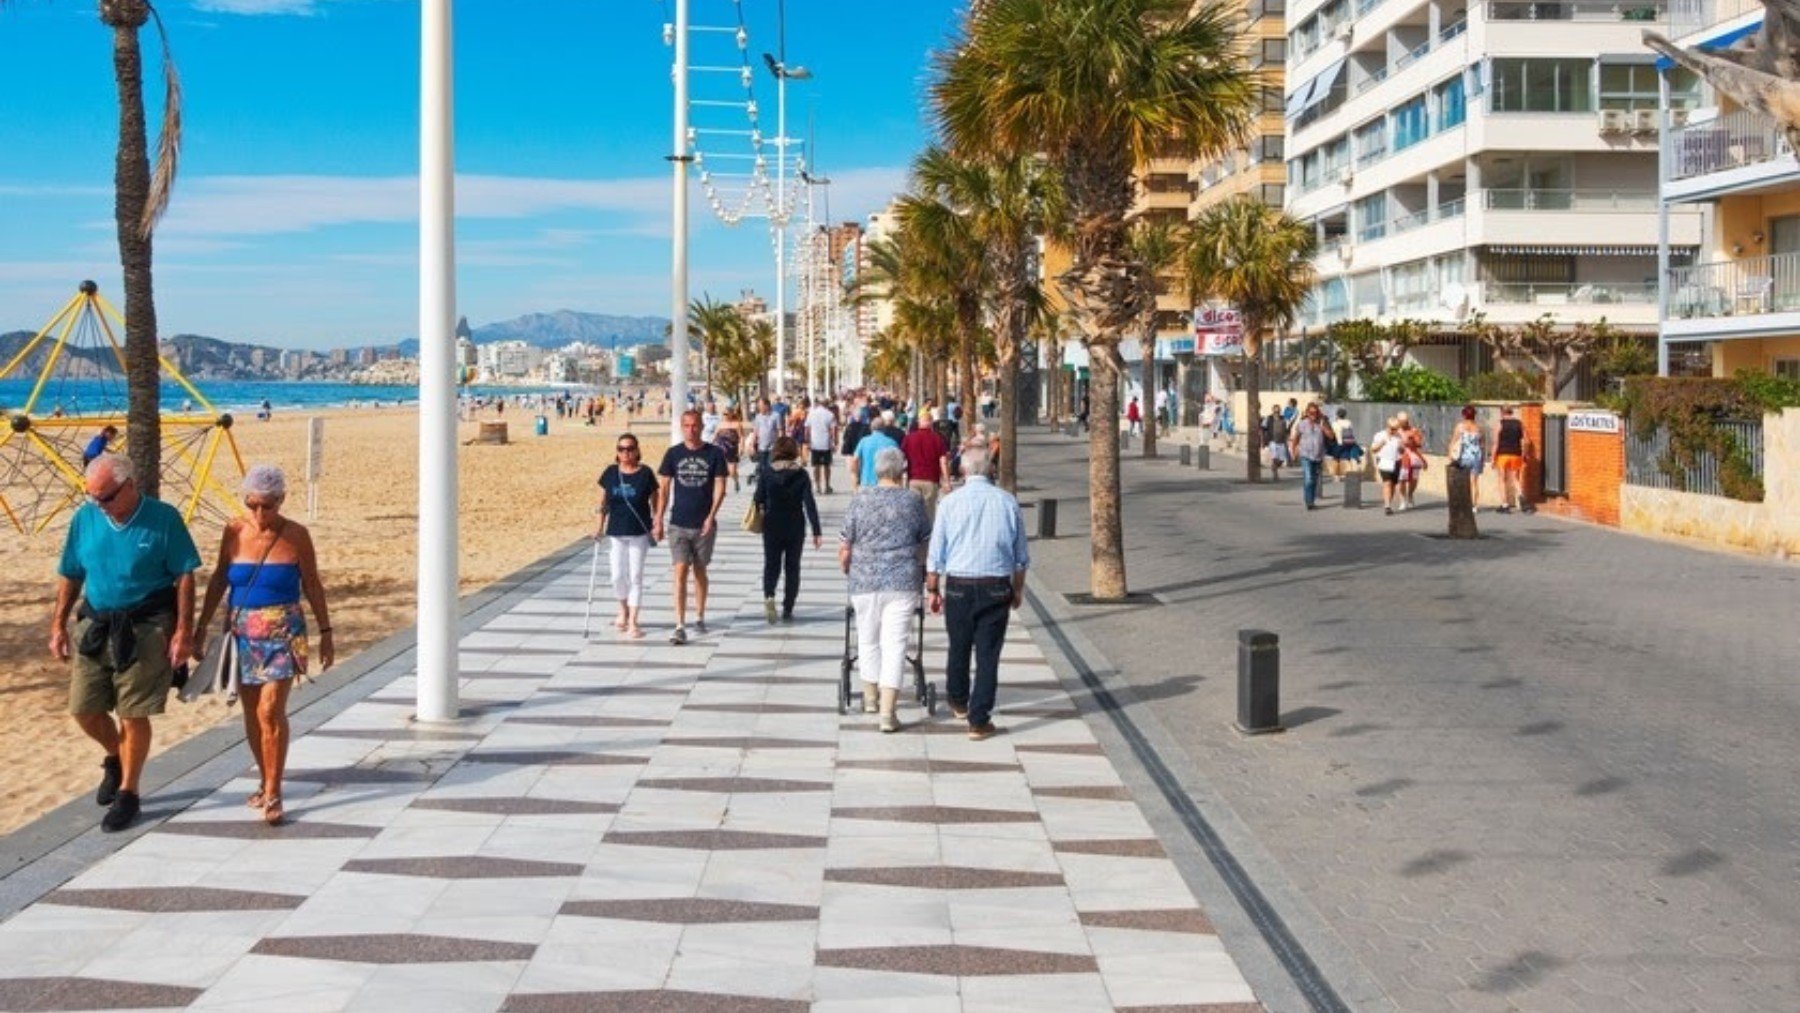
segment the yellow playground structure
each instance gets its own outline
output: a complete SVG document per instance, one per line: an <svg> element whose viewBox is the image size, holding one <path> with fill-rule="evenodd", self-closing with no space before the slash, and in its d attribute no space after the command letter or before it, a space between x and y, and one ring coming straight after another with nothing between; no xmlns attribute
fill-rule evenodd
<svg viewBox="0 0 1800 1013"><path fill-rule="evenodd" d="M84 454L91 441L111 425L121 435L107 449L124 451L128 404L125 351L112 323L123 333L124 317L101 296L94 281L83 281L78 292L0 368L0 402L4 402L8 379L30 384L22 405L0 403L7 424L0 436L0 513L16 532L32 536L67 518L84 497ZM218 477L219 468L233 468L240 478L246 469L231 432L232 416L219 410L167 360L158 355L162 376L188 395L180 412L162 412L161 498L181 510L185 521L222 524L238 511L234 494Z"/></svg>

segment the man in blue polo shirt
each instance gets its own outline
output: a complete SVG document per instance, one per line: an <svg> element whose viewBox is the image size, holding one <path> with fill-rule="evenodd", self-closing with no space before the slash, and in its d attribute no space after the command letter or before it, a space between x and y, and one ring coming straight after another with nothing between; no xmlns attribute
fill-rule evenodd
<svg viewBox="0 0 1800 1013"><path fill-rule="evenodd" d="M879 483L875 471L875 459L882 449L900 449L892 428L894 420L891 412L885 412L875 419L873 430L859 441L853 455L855 466L850 470L854 491L864 488L873 488Z"/></svg>
<svg viewBox="0 0 1800 1013"><path fill-rule="evenodd" d="M59 661L73 661L69 709L79 727L104 748L103 777L95 801L109 807L101 825L104 832L115 832L129 827L139 814L139 779L152 742L150 718L163 712L175 669L190 653L194 607L194 573L202 561L177 509L140 493L131 462L123 456L103 453L88 466L85 481L86 502L73 515L58 567L59 581L49 640L50 653ZM72 612L76 618L72 652L69 625Z"/></svg>

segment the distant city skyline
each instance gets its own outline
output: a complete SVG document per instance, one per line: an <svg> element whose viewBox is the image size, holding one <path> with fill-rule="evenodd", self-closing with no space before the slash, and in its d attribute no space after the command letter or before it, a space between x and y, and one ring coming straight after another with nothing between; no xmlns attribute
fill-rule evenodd
<svg viewBox="0 0 1800 1013"><path fill-rule="evenodd" d="M391 344L416 335L417 7L388 0L166 0L160 5L185 91L185 142L174 202L156 237L158 330L305 349ZM660 41L668 5L536 0L529 20L509 5L457 4L458 311L478 324L556 310L668 316L670 51ZM0 9L0 89L34 98L0 107L0 142L29 154L0 170L6 229L0 230L0 331L38 328L90 277L116 305L123 302L112 222L112 170L117 116L108 33L87 3L25 4ZM789 0L787 57L815 74L789 87L789 136L818 138L814 166L828 175L831 220L862 220L904 186L907 162L929 136L922 92L929 52L944 41L959 5L943 0L884 9L881 34L860 33L826 0ZM713 218L694 187L690 293L734 300L743 287L771 295L775 277L769 235L763 220L728 228ZM774 0L743 0L765 137L774 134L774 89L759 54L776 49ZM155 32L142 36L153 145L161 90ZM737 62L728 35L696 34L695 63ZM691 0L695 25L735 23L730 0ZM742 95L735 75L695 76L694 98ZM725 126L730 110L705 109L695 122Z"/></svg>

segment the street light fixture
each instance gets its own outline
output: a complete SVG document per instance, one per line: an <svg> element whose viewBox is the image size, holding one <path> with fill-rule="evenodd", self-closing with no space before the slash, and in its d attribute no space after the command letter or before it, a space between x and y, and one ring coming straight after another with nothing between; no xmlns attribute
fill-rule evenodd
<svg viewBox="0 0 1800 1013"><path fill-rule="evenodd" d="M776 195L771 217L776 234L775 330L777 339L774 388L778 396L785 393L786 365L786 323L785 319L786 269L785 246L788 213L785 190L788 139L785 124L785 94L787 81L812 79L812 72L803 66L792 66L766 51L763 55L765 64L777 82L777 176Z"/></svg>

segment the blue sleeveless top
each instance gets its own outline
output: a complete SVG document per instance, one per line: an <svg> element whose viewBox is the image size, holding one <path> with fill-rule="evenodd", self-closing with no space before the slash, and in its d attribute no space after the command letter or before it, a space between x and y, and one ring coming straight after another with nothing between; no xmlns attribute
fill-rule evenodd
<svg viewBox="0 0 1800 1013"><path fill-rule="evenodd" d="M259 572L255 562L235 562L230 565L227 576L230 592L229 606L234 609L257 608L298 603L301 598L300 568L297 563L263 563ZM249 583L254 573L254 584Z"/></svg>

